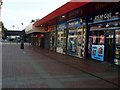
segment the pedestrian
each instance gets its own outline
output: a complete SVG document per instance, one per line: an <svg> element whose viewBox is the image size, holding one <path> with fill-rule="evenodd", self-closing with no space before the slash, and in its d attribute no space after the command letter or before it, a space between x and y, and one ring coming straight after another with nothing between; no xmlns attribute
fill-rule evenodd
<svg viewBox="0 0 120 90"><path fill-rule="evenodd" d="M23 49L24 49L24 42L25 41L21 40L21 44L20 48Z"/></svg>

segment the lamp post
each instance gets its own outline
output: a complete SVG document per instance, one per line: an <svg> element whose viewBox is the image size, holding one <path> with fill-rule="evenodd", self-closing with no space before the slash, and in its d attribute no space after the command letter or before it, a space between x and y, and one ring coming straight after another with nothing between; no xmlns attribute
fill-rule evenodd
<svg viewBox="0 0 120 90"><path fill-rule="evenodd" d="M22 31L23 29L23 23L21 23L22 27Z"/></svg>
<svg viewBox="0 0 120 90"><path fill-rule="evenodd" d="M15 25L12 25L13 29L15 28Z"/></svg>

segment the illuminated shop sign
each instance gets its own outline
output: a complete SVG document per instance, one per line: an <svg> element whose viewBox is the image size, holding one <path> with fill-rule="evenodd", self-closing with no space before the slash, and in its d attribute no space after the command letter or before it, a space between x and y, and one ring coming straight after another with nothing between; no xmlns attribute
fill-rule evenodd
<svg viewBox="0 0 120 90"><path fill-rule="evenodd" d="M83 25L82 20L83 19L77 18L75 19L74 19L67 21L68 24L68 28L72 28L77 27Z"/></svg>
<svg viewBox="0 0 120 90"><path fill-rule="evenodd" d="M66 22L62 23L61 23L57 25L57 30L62 30L68 28L66 26Z"/></svg>
<svg viewBox="0 0 120 90"><path fill-rule="evenodd" d="M89 18L89 20L90 20L88 24L96 23L103 22L111 21L115 20L119 20L120 18L120 12L116 11L111 12L106 13L98 14Z"/></svg>
<svg viewBox="0 0 120 90"><path fill-rule="evenodd" d="M94 21L106 20L111 19L112 15L111 11L110 13L107 13L95 16L94 19Z"/></svg>

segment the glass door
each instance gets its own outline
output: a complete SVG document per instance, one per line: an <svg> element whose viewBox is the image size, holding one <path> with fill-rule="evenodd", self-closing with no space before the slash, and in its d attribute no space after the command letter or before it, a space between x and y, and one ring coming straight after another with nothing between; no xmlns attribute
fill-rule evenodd
<svg viewBox="0 0 120 90"><path fill-rule="evenodd" d="M56 43L56 32L55 31L51 31L50 34L50 50L55 51Z"/></svg>
<svg viewBox="0 0 120 90"><path fill-rule="evenodd" d="M105 47L105 60L109 62L113 63L114 59L114 51L115 43L114 34L114 30L106 30L105 33L106 37L105 35L105 42L106 40Z"/></svg>
<svg viewBox="0 0 120 90"><path fill-rule="evenodd" d="M65 54L66 50L65 47L66 49L66 30L59 30L57 33L57 52L63 54Z"/></svg>
<svg viewBox="0 0 120 90"><path fill-rule="evenodd" d="M75 29L69 29L68 34L68 39L67 44L68 42L67 50L67 54L72 56L76 56L76 46L77 34L77 30Z"/></svg>
<svg viewBox="0 0 120 90"><path fill-rule="evenodd" d="M76 44L76 51L77 57L82 58L84 57L85 47L85 41L86 29L82 27L81 27L77 29L77 37L76 41L77 39Z"/></svg>

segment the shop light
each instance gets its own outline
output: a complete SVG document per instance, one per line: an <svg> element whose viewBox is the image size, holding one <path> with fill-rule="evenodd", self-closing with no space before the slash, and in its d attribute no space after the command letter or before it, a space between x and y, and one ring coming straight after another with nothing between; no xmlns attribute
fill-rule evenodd
<svg viewBox="0 0 120 90"><path fill-rule="evenodd" d="M120 14L118 13L120 12L115 12L116 15Z"/></svg>
<svg viewBox="0 0 120 90"><path fill-rule="evenodd" d="M113 24L116 26L118 26L118 23Z"/></svg>
<svg viewBox="0 0 120 90"><path fill-rule="evenodd" d="M101 28L100 24L98 27L99 28Z"/></svg>
<svg viewBox="0 0 120 90"><path fill-rule="evenodd" d="M107 22L106 27L109 27L109 24Z"/></svg>
<svg viewBox="0 0 120 90"><path fill-rule="evenodd" d="M62 17L63 18L65 18L64 14Z"/></svg>

